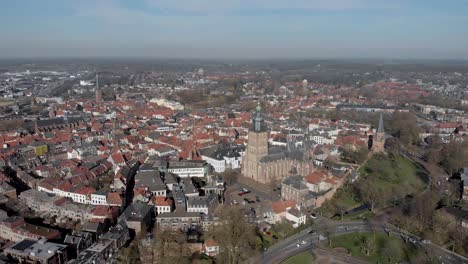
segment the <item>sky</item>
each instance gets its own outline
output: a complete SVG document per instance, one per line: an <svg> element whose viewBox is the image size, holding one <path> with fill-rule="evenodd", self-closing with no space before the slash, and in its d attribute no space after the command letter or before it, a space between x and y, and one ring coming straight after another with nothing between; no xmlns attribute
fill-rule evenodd
<svg viewBox="0 0 468 264"><path fill-rule="evenodd" d="M412 59L468 59L468 0L226 0L13 0L0 2L0 58L57 57L118 57L219 59L217 58L262 59L367 58Z"/></svg>

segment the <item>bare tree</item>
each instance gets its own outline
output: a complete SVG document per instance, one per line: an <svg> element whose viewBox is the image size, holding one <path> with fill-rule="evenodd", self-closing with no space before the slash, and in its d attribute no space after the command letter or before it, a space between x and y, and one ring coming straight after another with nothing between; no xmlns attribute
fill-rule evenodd
<svg viewBox="0 0 468 264"><path fill-rule="evenodd" d="M242 212L235 208L227 207L221 211L221 217L225 224L215 228L213 234L215 242L216 241L220 244L221 250L220 256L219 256L221 263L236 264L241 262L252 255L255 251L256 243L256 236L255 227L247 223Z"/></svg>

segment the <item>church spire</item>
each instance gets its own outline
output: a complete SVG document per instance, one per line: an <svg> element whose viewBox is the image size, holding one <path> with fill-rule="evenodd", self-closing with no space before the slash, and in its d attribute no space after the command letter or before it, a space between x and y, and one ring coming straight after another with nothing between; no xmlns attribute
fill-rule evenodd
<svg viewBox="0 0 468 264"><path fill-rule="evenodd" d="M383 116L384 115L380 114L379 124L378 126L377 133L384 133L384 129Z"/></svg>
<svg viewBox="0 0 468 264"><path fill-rule="evenodd" d="M253 123L253 130L257 132L260 132L265 130L265 127L263 118L261 113L261 109L260 102L258 102L258 104L256 108L256 113L254 114Z"/></svg>

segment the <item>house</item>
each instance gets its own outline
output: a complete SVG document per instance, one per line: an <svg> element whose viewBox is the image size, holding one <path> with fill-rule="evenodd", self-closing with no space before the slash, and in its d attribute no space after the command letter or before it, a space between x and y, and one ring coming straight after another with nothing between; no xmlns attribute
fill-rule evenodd
<svg viewBox="0 0 468 264"><path fill-rule="evenodd" d="M187 199L187 203L186 208L187 208L187 212L191 212L198 213L208 214L208 204L207 197L203 196L204 197L191 197Z"/></svg>
<svg viewBox="0 0 468 264"><path fill-rule="evenodd" d="M51 239L56 239L60 237L60 232L57 230L39 226L33 225L25 222L24 218L16 216L12 216L4 219L0 221L0 237L7 240L16 241L20 241L26 239L34 240L38 240L42 238Z"/></svg>
<svg viewBox="0 0 468 264"><path fill-rule="evenodd" d="M0 183L0 194L1 194L8 198L15 199L17 198L17 190L7 182L5 181L4 181Z"/></svg>
<svg viewBox="0 0 468 264"><path fill-rule="evenodd" d="M217 194L213 193L212 193L207 196L195 197L188 197L187 200L186 208L187 212L194 212L206 214L212 213L217 206L218 206L219 202Z"/></svg>
<svg viewBox="0 0 468 264"><path fill-rule="evenodd" d="M71 254L71 257L75 257L81 252L91 246L93 242L93 238L91 233L86 232L82 231L78 231L74 230L71 234L67 234L64 241L64 244L68 245L73 254Z"/></svg>
<svg viewBox="0 0 468 264"><path fill-rule="evenodd" d="M60 244L48 242L44 239L42 239L38 241L32 240L23 240L13 244L7 245L3 252L6 256L14 259L21 263L29 263L33 264L38 263L45 263L64 264L68 262L68 246Z"/></svg>
<svg viewBox="0 0 468 264"><path fill-rule="evenodd" d="M296 176L291 176L286 178L282 181L281 190L281 198L284 200L294 200L299 204L304 204L304 197L309 193L309 189L305 183L303 177L299 175L294 175Z"/></svg>
<svg viewBox="0 0 468 264"><path fill-rule="evenodd" d="M123 247L130 239L129 229L127 227L124 223L120 223L110 228L109 231L100 236L99 240L104 241L111 241L115 249L119 249Z"/></svg>
<svg viewBox="0 0 468 264"><path fill-rule="evenodd" d="M294 223L292 227L296 228L301 225L306 224L306 213L303 212L297 208L292 208L286 212L285 217L288 220Z"/></svg>
<svg viewBox="0 0 468 264"><path fill-rule="evenodd" d="M77 258L77 262L81 264L84 263L88 264L101 263L110 263L112 258L115 256L117 249L113 247L113 242L108 240L100 240L87 249L83 251L79 254Z"/></svg>
<svg viewBox="0 0 468 264"><path fill-rule="evenodd" d="M107 191L103 190L99 190L91 194L91 204L98 205L106 205L108 204L107 199L107 195L108 195Z"/></svg>
<svg viewBox="0 0 468 264"><path fill-rule="evenodd" d="M195 197L199 196L199 192L197 188L195 186L190 178L183 178L181 181L182 189L186 197Z"/></svg>
<svg viewBox="0 0 468 264"><path fill-rule="evenodd" d="M184 210L180 210L176 209L175 211L169 213L165 213L159 214L156 218L156 223L161 229L170 231L174 232L179 231L186 231L192 228L199 226L201 222L201 218L200 213L188 212Z"/></svg>
<svg viewBox="0 0 468 264"><path fill-rule="evenodd" d="M146 232L146 230L142 230L143 227L150 227L152 218L154 213L153 206L148 205L140 202L135 202L130 204L118 218L118 222L124 221L128 228L133 230L137 234L143 231Z"/></svg>
<svg viewBox="0 0 468 264"><path fill-rule="evenodd" d="M152 195L160 196L164 196L165 197L167 193L166 187L161 178L160 172L156 170L152 170L150 171L139 171L135 176L135 184L134 189L142 189L146 191L148 193Z"/></svg>
<svg viewBox="0 0 468 264"><path fill-rule="evenodd" d="M285 201L280 201L272 202L272 210L274 215L273 219L273 223L276 223L281 221L284 219L285 219L287 211L291 209L296 207L296 201L292 200L289 200Z"/></svg>
<svg viewBox="0 0 468 264"><path fill-rule="evenodd" d="M163 196L153 196L151 200L150 199L150 204L154 206L158 215L162 213L171 212L174 204L171 198L167 198Z"/></svg>
<svg viewBox="0 0 468 264"><path fill-rule="evenodd" d="M218 254L219 254L219 244L214 241L215 240L209 239L205 241L202 248L203 253L209 256L214 257Z"/></svg>

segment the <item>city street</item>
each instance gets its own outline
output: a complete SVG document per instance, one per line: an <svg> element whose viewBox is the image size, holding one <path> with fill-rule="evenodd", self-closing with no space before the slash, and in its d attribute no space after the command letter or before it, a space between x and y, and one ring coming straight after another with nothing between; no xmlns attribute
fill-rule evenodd
<svg viewBox="0 0 468 264"><path fill-rule="evenodd" d="M279 263L293 256L306 250L318 251L322 254L326 253L339 260L345 259L349 263L366 263L361 260L335 252L330 249L321 247L318 240L321 233L308 234L313 228L309 228L293 236L272 246L262 254L262 263L267 264ZM427 252L432 254L438 257L443 264L453 264L468 263L468 259L453 252L451 252L431 243L427 244L421 243L421 238L407 233L401 233L392 228L391 235L401 237L405 239L411 238L415 241L415 245L422 248L425 248ZM333 236L358 232L385 232L385 229L383 225L375 225L371 226L367 223L361 222L336 222L332 229L333 229ZM320 230L323 225L319 224L317 226L317 230ZM301 241L305 241L308 243L304 245L300 244Z"/></svg>

